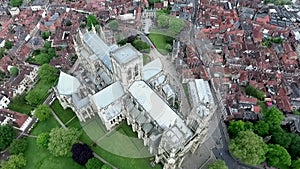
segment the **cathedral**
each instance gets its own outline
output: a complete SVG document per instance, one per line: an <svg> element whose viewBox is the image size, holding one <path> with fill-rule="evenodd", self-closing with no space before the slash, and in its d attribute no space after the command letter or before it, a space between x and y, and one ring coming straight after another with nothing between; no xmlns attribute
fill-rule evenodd
<svg viewBox="0 0 300 169"><path fill-rule="evenodd" d="M143 140L144 145L147 146L150 152L155 158L155 162L163 164L165 169L172 169L179 167L185 155L189 151L193 153L204 140L207 133L208 125L214 111L213 101L209 100L199 99L197 93L204 92L199 90L209 90L200 81L190 82L189 86L193 91L194 95L192 100L194 105L192 110L188 117L184 117L179 111L172 106L176 98L176 93L168 83L168 76L164 73L163 66L160 59L156 59L143 66L143 55L130 44L122 46L113 45L108 46L101 37L94 31L84 33L79 30L74 43L78 57L76 70L71 75L61 71L58 83L54 90L59 101L64 108L71 108L76 114L79 120L84 122L88 119L98 116L108 131L113 130L120 122L125 121L132 127L132 130L138 134L138 138ZM204 104L199 104L203 100Z"/></svg>

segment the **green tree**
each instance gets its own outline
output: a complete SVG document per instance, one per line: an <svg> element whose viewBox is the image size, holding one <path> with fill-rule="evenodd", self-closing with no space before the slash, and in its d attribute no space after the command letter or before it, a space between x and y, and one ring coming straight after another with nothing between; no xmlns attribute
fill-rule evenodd
<svg viewBox="0 0 300 169"><path fill-rule="evenodd" d="M14 140L10 146L9 150L11 154L17 154L24 153L27 147L28 143L27 139L25 138L21 139L18 139Z"/></svg>
<svg viewBox="0 0 300 169"><path fill-rule="evenodd" d="M165 49L169 51L169 52L172 51L172 46L170 44L166 44L165 47Z"/></svg>
<svg viewBox="0 0 300 169"><path fill-rule="evenodd" d="M49 83L52 83L57 80L58 76L58 70L54 67L49 65L49 64L46 64L42 65L38 72L38 77L39 75L40 79Z"/></svg>
<svg viewBox="0 0 300 169"><path fill-rule="evenodd" d="M244 122L240 120L236 121L230 121L228 127L228 133L229 133L232 138L233 136L233 138L237 136L239 132L244 131L245 131L245 122Z"/></svg>
<svg viewBox="0 0 300 169"><path fill-rule="evenodd" d="M289 133L288 133L280 128L280 129L277 130L272 132L271 142L275 144L281 145L283 147L287 149L290 145L292 140L292 135Z"/></svg>
<svg viewBox="0 0 300 169"><path fill-rule="evenodd" d="M267 160L268 164L274 167L278 167L279 168L283 166L290 166L291 164L291 157L288 152L285 148L279 145L269 144L268 147L268 151L266 155Z"/></svg>
<svg viewBox="0 0 300 169"><path fill-rule="evenodd" d="M41 97L40 97L42 92L43 92L42 90L37 88L36 90L30 90L28 93L25 97L25 98L29 105L35 106L39 104L40 102Z"/></svg>
<svg viewBox="0 0 300 169"><path fill-rule="evenodd" d="M47 148L48 146L49 141L50 137L48 132L44 132L44 133L39 134L36 140L36 143L39 148Z"/></svg>
<svg viewBox="0 0 300 169"><path fill-rule="evenodd" d="M267 146L263 139L251 131L240 131L236 137L237 138L232 139L229 145L229 148L232 154L233 155L240 160L247 164L252 165L257 165L265 161L266 157L267 150Z"/></svg>
<svg viewBox="0 0 300 169"><path fill-rule="evenodd" d="M4 79L6 77L6 73L0 70L0 81Z"/></svg>
<svg viewBox="0 0 300 169"><path fill-rule="evenodd" d="M148 49L150 49L150 45L149 45L145 42L139 39L136 40L135 39L133 43L132 43L135 48L140 51L144 51Z"/></svg>
<svg viewBox="0 0 300 169"><path fill-rule="evenodd" d="M292 135L291 133L292 137L291 143L288 149L289 152L292 158L295 159L299 157L300 157L300 136L296 134L293 133Z"/></svg>
<svg viewBox="0 0 300 169"><path fill-rule="evenodd" d="M10 156L8 161L2 161L1 164L1 168L4 169L20 169L26 166L27 161L26 160L23 154L19 154L17 155L12 155Z"/></svg>
<svg viewBox="0 0 300 169"><path fill-rule="evenodd" d="M224 161L222 160L217 160L213 163L208 165L208 169L228 169L228 168Z"/></svg>
<svg viewBox="0 0 300 169"><path fill-rule="evenodd" d="M110 29L114 31L117 31L119 29L119 25L118 21L114 20L113 20L109 22Z"/></svg>
<svg viewBox="0 0 300 169"><path fill-rule="evenodd" d="M41 37L45 40L49 38L51 35L52 34L48 31L45 31L41 33Z"/></svg>
<svg viewBox="0 0 300 169"><path fill-rule="evenodd" d="M169 21L169 31L174 33L174 35L178 34L180 32L182 32L180 31L184 28L185 24L183 20L179 18L171 17Z"/></svg>
<svg viewBox="0 0 300 169"><path fill-rule="evenodd" d="M89 159L87 163L85 165L86 169L101 169L101 167L103 164L101 161L96 158L93 158Z"/></svg>
<svg viewBox="0 0 300 169"><path fill-rule="evenodd" d="M13 45L13 43L12 42L7 40L8 41L5 41L4 47L7 49L11 49Z"/></svg>
<svg viewBox="0 0 300 169"><path fill-rule="evenodd" d="M263 137L268 135L269 133L269 127L268 123L267 123L264 121L260 121L256 123L255 123L254 127L252 128L254 128L254 132L260 136Z"/></svg>
<svg viewBox="0 0 300 169"><path fill-rule="evenodd" d="M48 145L48 149L50 153L56 157L61 156L71 156L71 148L73 144L77 143L79 138L81 134L77 129L73 128L53 128L50 133L49 135L50 137Z"/></svg>
<svg viewBox="0 0 300 169"><path fill-rule="evenodd" d="M2 125L4 126L0 126L0 151L1 151L8 147L16 136L17 133L16 132L14 128L10 125Z"/></svg>
<svg viewBox="0 0 300 169"><path fill-rule="evenodd" d="M10 73L10 75L15 76L17 76L19 74L19 70L18 67L14 66L12 66L9 71Z"/></svg>
<svg viewBox="0 0 300 169"><path fill-rule="evenodd" d="M264 100L265 96L265 93L258 89L257 89L254 87L250 85L249 84L246 88L246 90L245 90L247 95L252 96L260 100Z"/></svg>
<svg viewBox="0 0 300 169"><path fill-rule="evenodd" d="M39 105L35 110L35 114L33 115L41 121L47 120L50 116L51 114L51 108L50 110L49 106L45 105Z"/></svg>
<svg viewBox="0 0 300 169"><path fill-rule="evenodd" d="M0 48L0 59L4 57L5 53L5 49L4 48Z"/></svg>
<svg viewBox="0 0 300 169"><path fill-rule="evenodd" d="M46 53L41 53L35 56L34 57L35 62L40 65L46 64L50 63L51 59L51 57Z"/></svg>
<svg viewBox="0 0 300 169"><path fill-rule="evenodd" d="M298 159L292 161L291 164L291 168L294 169L299 169L300 167L300 158L296 158Z"/></svg>
<svg viewBox="0 0 300 169"><path fill-rule="evenodd" d="M45 42L44 47L46 49L52 48L51 47L51 42L47 42L49 41ZM47 52L46 50L45 53Z"/></svg>
<svg viewBox="0 0 300 169"><path fill-rule="evenodd" d="M107 164L105 164L100 168L103 169L112 169L112 167Z"/></svg>
<svg viewBox="0 0 300 169"><path fill-rule="evenodd" d="M245 130L249 130L253 131L253 123L248 121L246 122L244 122L244 124Z"/></svg>
<svg viewBox="0 0 300 169"><path fill-rule="evenodd" d="M14 7L18 7L22 5L23 1L24 0L10 0L9 3L10 6Z"/></svg>
<svg viewBox="0 0 300 169"><path fill-rule="evenodd" d="M157 19L157 23L158 27L164 28L162 27L168 27L169 23L169 17L165 15L159 15Z"/></svg>
<svg viewBox="0 0 300 169"><path fill-rule="evenodd" d="M89 30L93 29L92 28L92 25L94 25L94 26L99 24L98 19L97 20L96 16L92 15L88 15L87 20L87 25Z"/></svg>
<svg viewBox="0 0 300 169"><path fill-rule="evenodd" d="M270 125L268 126L272 128L280 126L282 121L284 118L283 114L278 108L272 107L268 109L264 116L264 120Z"/></svg>

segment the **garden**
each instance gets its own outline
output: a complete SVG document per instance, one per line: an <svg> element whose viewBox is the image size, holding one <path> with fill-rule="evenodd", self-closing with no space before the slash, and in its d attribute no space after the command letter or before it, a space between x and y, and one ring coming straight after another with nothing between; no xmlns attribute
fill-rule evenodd
<svg viewBox="0 0 300 169"><path fill-rule="evenodd" d="M169 53L171 51L172 47L173 39L175 39L171 37L158 32L151 32L148 36L149 38L152 42L156 48L161 54L165 55Z"/></svg>

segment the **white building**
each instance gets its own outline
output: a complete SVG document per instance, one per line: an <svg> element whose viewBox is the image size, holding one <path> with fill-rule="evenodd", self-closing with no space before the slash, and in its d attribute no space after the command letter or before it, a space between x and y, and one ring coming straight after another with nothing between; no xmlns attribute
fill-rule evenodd
<svg viewBox="0 0 300 169"><path fill-rule="evenodd" d="M10 102L9 98L4 95L0 94L0 109L7 108L9 103L10 103Z"/></svg>
<svg viewBox="0 0 300 169"><path fill-rule="evenodd" d="M10 14L14 17L14 16L19 15L20 11L18 7L14 7L9 9Z"/></svg>
<svg viewBox="0 0 300 169"><path fill-rule="evenodd" d="M202 143L206 134L202 132L203 128L207 127L208 123L204 123L196 125L195 122L208 121L211 116L199 116L183 117L174 109L170 107L169 99L175 98L176 93L168 83L168 79L163 70L163 66L159 58L143 66L143 62L142 54L129 44L119 47L115 45L108 46L95 32L88 32L83 34L79 31L78 39L74 40L75 48L78 56L79 66L78 71L71 75L61 72L57 86L55 90L58 98L64 108L70 107L76 114L80 121L84 121L97 115L100 117L107 130L111 130L122 121L126 119L127 124L131 125L133 131L138 132L138 138L143 139L144 144L155 157L155 162L162 162L165 169L169 168L172 169L178 167L188 151L194 151L198 145ZM210 97L201 95L201 101L208 102L212 101ZM207 107L203 107L202 111L199 106L197 112L206 111ZM199 88L198 90L207 90L206 85L203 89Z"/></svg>

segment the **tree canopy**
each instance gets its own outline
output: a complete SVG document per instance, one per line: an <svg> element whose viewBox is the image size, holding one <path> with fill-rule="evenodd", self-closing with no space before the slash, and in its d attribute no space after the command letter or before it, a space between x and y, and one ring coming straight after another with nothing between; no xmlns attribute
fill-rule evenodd
<svg viewBox="0 0 300 169"><path fill-rule="evenodd" d="M107 164L105 164L100 168L103 169L112 169L112 167Z"/></svg>
<svg viewBox="0 0 300 169"><path fill-rule="evenodd" d="M18 7L22 5L23 1L24 0L10 0L9 3L10 6L14 7Z"/></svg>
<svg viewBox="0 0 300 169"><path fill-rule="evenodd" d="M14 128L10 125L3 125L5 126L0 126L0 151L1 151L8 147L11 143L15 137L17 133L16 132Z"/></svg>
<svg viewBox="0 0 300 169"><path fill-rule="evenodd" d="M92 28L92 24L94 26L99 24L98 19L97 20L96 16L92 15L88 15L87 20L87 25L89 30L93 29Z"/></svg>
<svg viewBox="0 0 300 169"><path fill-rule="evenodd" d="M268 151L266 155L267 160L268 164L274 167L289 166L291 165L291 157L285 148L279 145L269 144L268 147Z"/></svg>
<svg viewBox="0 0 300 169"><path fill-rule="evenodd" d="M291 143L288 149L289 152L292 157L295 158L300 157L300 136L296 134L291 134Z"/></svg>
<svg viewBox="0 0 300 169"><path fill-rule="evenodd" d="M228 132L232 138L236 137L238 134L240 132L245 130L245 122L244 122L240 120L236 121L230 121L228 127Z"/></svg>
<svg viewBox="0 0 300 169"><path fill-rule="evenodd" d="M283 114L278 108L272 107L270 109L269 107L264 115L264 119L269 125L269 127L273 127L272 128L280 126L282 121L284 118Z"/></svg>
<svg viewBox="0 0 300 169"><path fill-rule="evenodd" d="M27 139L25 138L21 139L18 139L14 140L10 146L9 150L11 154L17 154L24 153L27 147L28 143Z"/></svg>
<svg viewBox="0 0 300 169"><path fill-rule="evenodd" d="M44 31L41 33L41 37L45 40L49 38L51 34L49 31Z"/></svg>
<svg viewBox="0 0 300 169"><path fill-rule="evenodd" d="M157 19L157 21L158 27L164 28L162 27L168 27L169 25L169 16L165 15L159 15Z"/></svg>
<svg viewBox="0 0 300 169"><path fill-rule="evenodd" d="M40 79L45 81L49 83L52 83L57 80L58 76L58 71L55 67L48 65L50 64L45 64L43 65L42 65L38 72L38 77L39 75Z"/></svg>
<svg viewBox="0 0 300 169"><path fill-rule="evenodd" d="M169 20L169 31L173 33L173 35L176 35L177 34L183 29L185 24L183 20L179 18L171 17Z"/></svg>
<svg viewBox="0 0 300 169"><path fill-rule="evenodd" d="M300 158L296 158L298 159L292 161L291 166L292 169L299 169L300 167Z"/></svg>
<svg viewBox="0 0 300 169"><path fill-rule="evenodd" d="M267 123L264 121L260 121L256 123L255 123L254 127L252 128L254 128L254 132L260 136L263 137L268 135L269 133L269 127L268 123Z"/></svg>
<svg viewBox="0 0 300 169"><path fill-rule="evenodd" d="M114 20L113 20L109 22L109 26L111 30L116 31L119 29L119 25L118 21Z"/></svg>
<svg viewBox="0 0 300 169"><path fill-rule="evenodd" d="M26 160L23 154L19 154L17 155L12 155L10 156L8 161L2 161L1 164L1 168L4 169L20 169L26 166L27 161Z"/></svg>
<svg viewBox="0 0 300 169"><path fill-rule="evenodd" d="M71 150L72 152L72 156L73 160L80 164L81 165L85 165L88 161L90 159L94 157L93 153L89 146L86 144L76 143L74 144L73 145Z"/></svg>
<svg viewBox="0 0 300 169"><path fill-rule="evenodd" d="M12 76L17 76L19 74L19 70L18 67L14 66L12 66L9 71Z"/></svg>
<svg viewBox="0 0 300 169"><path fill-rule="evenodd" d="M150 52L150 45L149 45L145 42L139 39L135 40L134 40L132 44L137 50L141 51L145 51Z"/></svg>
<svg viewBox="0 0 300 169"><path fill-rule="evenodd" d="M50 110L49 106L45 105L39 105L35 110L35 114L33 115L41 121L47 120L50 116L51 114L51 108Z"/></svg>
<svg viewBox="0 0 300 169"><path fill-rule="evenodd" d="M7 49L11 49L13 45L13 43L12 42L7 40L8 41L5 41L4 47Z"/></svg>
<svg viewBox="0 0 300 169"><path fill-rule="evenodd" d="M36 143L39 148L47 148L48 146L49 140L50 138L49 133L45 132L40 134L39 134L36 140Z"/></svg>
<svg viewBox="0 0 300 169"><path fill-rule="evenodd" d="M265 93L258 89L257 89L254 87L250 85L249 84L246 88L246 94L254 97L260 100L263 100L265 96Z"/></svg>
<svg viewBox="0 0 300 169"><path fill-rule="evenodd" d="M72 145L78 142L78 140L81 134L77 129L73 128L53 128L50 133L49 135L50 137L48 145L48 149L52 155L56 157L61 156L66 156L70 155Z"/></svg>
<svg viewBox="0 0 300 169"><path fill-rule="evenodd" d="M275 130L277 131L272 132L271 142L275 144L281 145L283 147L287 149L290 145L292 140L292 135L289 133L288 133L280 128L281 129Z"/></svg>
<svg viewBox="0 0 300 169"><path fill-rule="evenodd" d="M228 168L224 161L222 160L217 160L213 163L208 165L208 169L228 169Z"/></svg>
<svg viewBox="0 0 300 169"><path fill-rule="evenodd" d="M96 158L92 157L94 158L89 159L87 163L85 165L86 169L101 169L101 167L103 164L101 161Z"/></svg>
<svg viewBox="0 0 300 169"><path fill-rule="evenodd" d="M237 158L247 164L252 165L257 165L265 161L266 157L267 150L267 146L261 137L260 137L251 131L240 131L236 137L237 138L232 139L229 145L229 148L232 154Z"/></svg>

